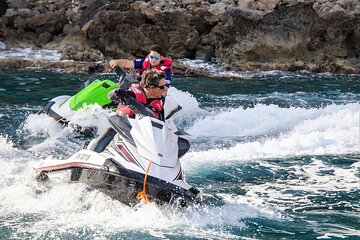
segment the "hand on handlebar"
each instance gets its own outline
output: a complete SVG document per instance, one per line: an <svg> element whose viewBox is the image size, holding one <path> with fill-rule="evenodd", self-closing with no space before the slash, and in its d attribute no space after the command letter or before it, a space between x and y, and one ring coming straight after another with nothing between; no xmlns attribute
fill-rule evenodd
<svg viewBox="0 0 360 240"><path fill-rule="evenodd" d="M114 93L117 99L124 104L127 105L131 102L132 97L128 95L128 94L125 90L119 89L118 89L114 91Z"/></svg>
<svg viewBox="0 0 360 240"><path fill-rule="evenodd" d="M110 67L113 69L115 69L118 65L116 60L111 60L109 63Z"/></svg>
<svg viewBox="0 0 360 240"><path fill-rule="evenodd" d="M120 100L123 100L127 94L125 91L126 90L118 89L114 91L115 96Z"/></svg>

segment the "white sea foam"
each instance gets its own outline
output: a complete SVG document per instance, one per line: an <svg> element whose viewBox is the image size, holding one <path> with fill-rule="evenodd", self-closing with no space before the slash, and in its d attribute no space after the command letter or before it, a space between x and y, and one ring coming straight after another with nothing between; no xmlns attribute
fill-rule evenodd
<svg viewBox="0 0 360 240"><path fill-rule="evenodd" d="M60 124L56 123L56 121L48 116L44 114L30 114L27 118L23 126L23 130L28 130L32 135L45 134L49 135L47 136L53 137L58 135L62 128Z"/></svg>
<svg viewBox="0 0 360 240"><path fill-rule="evenodd" d="M276 70L264 71L260 72L242 71L244 72L227 70L215 63L197 59L195 60L185 58L178 60L187 66L187 67L197 69L203 70L209 73L214 76L222 77L222 76L238 78L263 78L269 76L279 75L279 78L282 79L305 78L310 78L308 79L317 78L328 78L335 75L326 72L324 73L311 73L307 71L287 72ZM358 74L354 74L354 76L358 76Z"/></svg>
<svg viewBox="0 0 360 240"><path fill-rule="evenodd" d="M359 166L353 165L349 168L343 168L332 165L324 164L323 160L313 157L308 165L303 162L295 163L290 167L289 166L282 168L281 166L264 161L259 164L275 172L278 171L285 171L290 177L290 179L280 179L253 185L243 186L246 191L246 195L234 197L240 202L249 202L253 204L260 203L260 204L267 203L277 207L278 211L290 210L295 212L320 211L330 211L333 209L345 207L353 204L345 200L340 202L342 193L346 192L349 193L358 191L359 179L358 174ZM342 236L351 235L356 236L356 229L350 229L347 231L340 231ZM328 230L329 235L333 235L337 232L336 227ZM326 200L322 201L318 201L319 198L332 199L335 201ZM323 172L330 172L324 175ZM309 220L309 224L313 223ZM320 228L324 229L324 225Z"/></svg>
<svg viewBox="0 0 360 240"><path fill-rule="evenodd" d="M110 126L107 119L111 112L112 111L103 109L98 105L94 104L95 105L84 106L83 108L76 111L75 114L68 118L71 124L77 124L81 126L88 127L92 126L98 128L96 134L101 134L106 128ZM61 124L57 123L54 119L44 114L30 114L27 119L24 125L24 129L29 131L33 134L47 134L51 137L58 137L71 131L71 128L67 128L65 132L61 130L64 129Z"/></svg>
<svg viewBox="0 0 360 240"><path fill-rule="evenodd" d="M290 129L295 125L307 119L310 119L322 114L318 109L290 108L281 108L275 105L266 105L260 104L252 108L245 109L241 108L221 110L218 110L215 115L213 114L202 119L198 119L192 127L187 131L191 134L197 136L250 136L265 135L271 133L276 133Z"/></svg>
<svg viewBox="0 0 360 240"><path fill-rule="evenodd" d="M0 50L2 50L6 49L6 45L4 43L0 41Z"/></svg>
<svg viewBox="0 0 360 240"><path fill-rule="evenodd" d="M47 156L54 156L60 159L68 157L81 147L76 139L71 138L76 134L72 128L65 128L60 124L50 117L44 114L30 114L27 118L23 125L22 129L23 135L26 135L25 139L32 144L28 146L27 151L35 154L41 159Z"/></svg>
<svg viewBox="0 0 360 240"><path fill-rule="evenodd" d="M177 102L182 108L182 109L179 113L174 115L175 122L176 121L188 121L192 122L194 121L201 116L205 114L207 114L206 111L200 108L197 99L190 94L190 93L179 90L172 86L169 90L167 98L170 98Z"/></svg>
<svg viewBox="0 0 360 240"><path fill-rule="evenodd" d="M212 63L202 60L192 60L185 58L180 60L180 62L186 65L191 68L199 69L204 70L209 73L215 76L219 76L224 75L228 76L244 78L249 77L249 73L242 72L228 71L224 69L220 66L216 64Z"/></svg>
<svg viewBox="0 0 360 240"><path fill-rule="evenodd" d="M76 111L76 115L75 113L71 118L67 119L72 123L78 124L78 125L86 127L90 127L92 126L97 128L98 129L96 134L99 135L107 129L110 125L108 121L108 117L112 114L111 110L102 109L102 107L97 104L92 104L94 105L85 106L82 108Z"/></svg>
<svg viewBox="0 0 360 240"><path fill-rule="evenodd" d="M324 108L315 109L295 108L283 108L273 105L257 105L253 108L243 109L232 109L221 112L216 115L198 119L188 131L191 135L220 136L264 136L257 140L241 142L229 148L223 149L213 149L205 151L192 152L184 156L184 159L191 159L191 164L203 164L202 160L208 162L227 161L242 161L293 156L331 154L343 154L359 152L359 104L354 103L345 105L331 105ZM79 110L72 120L86 126L97 126L99 130L98 134L108 127L107 117L109 113L97 106L92 106L87 110ZM62 127L50 118L44 115L30 115L25 127L35 134L45 131L51 136L56 136L67 133L61 133ZM185 102L184 114L177 115L180 119L197 116L199 118L204 111L199 108L195 98L174 88L171 93L175 98L180 100L180 104ZM56 137L50 141L50 137L44 147L51 141L56 145Z"/></svg>
<svg viewBox="0 0 360 240"><path fill-rule="evenodd" d="M197 59L195 60L184 58L185 59L180 59L179 61L187 66L187 67L197 69L203 70L209 73L214 76L222 77L222 76L238 78L245 78L245 79L249 78L256 77L260 78L265 76L269 76L281 74L285 77L290 77L288 76L294 77L298 76L300 77L304 77L304 74L289 73L281 71L276 70L257 72L245 71L239 72L241 71L235 71L227 70L215 63Z"/></svg>
<svg viewBox="0 0 360 240"><path fill-rule="evenodd" d="M207 163L211 162L215 163L227 161L247 161L251 160L308 155L339 154L360 153L360 133L359 128L360 124L359 107L357 103L344 105L333 105L320 109L303 109L291 108L283 109L272 106L257 106L253 109L247 110L233 110L228 113L222 113L212 118L206 118L197 123L189 132L202 132L215 135L220 134L227 134L244 136L243 131L248 135L256 135L267 134L271 131L281 133L269 138L258 140L239 143L234 146L227 149L213 149L206 151L193 152L184 156L184 159L189 159L188 163L201 165L205 162ZM203 131L195 130L195 127Z"/></svg>
<svg viewBox="0 0 360 240"><path fill-rule="evenodd" d="M19 155L20 154L21 156L21 151L17 149L14 145L14 143L7 137L9 136L4 136L0 135L0 159L6 159L14 157Z"/></svg>
<svg viewBox="0 0 360 240"><path fill-rule="evenodd" d="M52 228L52 234L59 236L73 230L86 228L90 231L94 231L93 236L103 239L116 233L131 231L140 232L147 232L154 236L165 233L174 235L174 232L185 233L192 234L186 230L190 228L194 231L202 231L205 236L213 236L220 233L209 233L208 228L226 226L245 227L242 222L243 218L264 217L273 218L273 215L247 204L230 202L220 207L208 207L198 210L179 211L175 209L165 208L151 204L140 206L134 209L126 206L96 190L92 190L80 183L75 184L65 183L57 184L47 187L35 181L33 171L31 166L35 165L35 161L30 161L21 166L19 171L14 172L15 165L11 165L4 173L5 178L0 178L2 188L0 192L0 215L6 216L15 213L21 218L24 214L33 216L37 220L32 224L19 220L18 226L24 232L31 233L35 238L43 236ZM17 179L5 185L11 178ZM232 237L230 233L222 236Z"/></svg>
<svg viewBox="0 0 360 240"><path fill-rule="evenodd" d="M12 48L8 50L4 50L0 51L0 58L5 59L14 59L35 60L43 60L56 61L60 61L61 54L58 51L54 50L41 49L37 50L30 48L23 48L25 49L17 48Z"/></svg>

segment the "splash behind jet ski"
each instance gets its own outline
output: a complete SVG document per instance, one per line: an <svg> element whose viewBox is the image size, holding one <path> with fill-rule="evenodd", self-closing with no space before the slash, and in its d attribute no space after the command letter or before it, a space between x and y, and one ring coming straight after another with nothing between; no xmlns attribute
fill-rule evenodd
<svg viewBox="0 0 360 240"><path fill-rule="evenodd" d="M125 89L129 88L131 84L138 82L131 75L124 72L122 68L119 67L114 70L119 77L118 83L108 79L90 79L83 84L80 91L73 96L65 95L56 97L48 101L46 105L41 109L39 113L44 113L56 120L59 123L66 127L68 126L72 127L76 131L86 135L93 135L96 131L96 127L86 127L70 122L71 117L80 109L93 104L97 104L103 108L116 108L117 104L113 103L108 97L108 93L112 90L118 87Z"/></svg>
<svg viewBox="0 0 360 240"><path fill-rule="evenodd" d="M189 142L185 138L185 133L177 128L170 117L182 108L172 100L167 99L164 107L165 113L165 121L161 121L155 118L151 110L132 98L127 103L136 114L135 118L121 117L114 115L109 117L111 128L95 139L84 149L79 151L66 160L59 160L47 161L35 168L38 181L47 181L52 173L67 172L69 176L68 181L83 182L128 205L135 205L140 198L161 204L165 203L178 206L202 205L202 194L198 189L186 183L184 174L179 160L190 148Z"/></svg>

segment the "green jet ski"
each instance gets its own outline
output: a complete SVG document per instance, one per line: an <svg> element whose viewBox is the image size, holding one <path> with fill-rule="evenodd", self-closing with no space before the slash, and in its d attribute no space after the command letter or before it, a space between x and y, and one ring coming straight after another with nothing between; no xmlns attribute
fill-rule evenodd
<svg viewBox="0 0 360 240"><path fill-rule="evenodd" d="M78 110L90 105L97 104L105 109L112 108L116 109L117 104L113 103L107 96L110 91L119 87L122 89L128 89L132 83L138 82L131 75L124 72L122 68L119 67L114 70L119 77L118 83L107 79L102 80L98 79L90 80L84 83L81 90L73 96L65 95L56 97L48 101L46 105L41 109L39 113L44 113L56 120L59 123L66 127L69 126L78 132L87 135L94 135L97 131L96 127L85 127L70 122L69 120Z"/></svg>

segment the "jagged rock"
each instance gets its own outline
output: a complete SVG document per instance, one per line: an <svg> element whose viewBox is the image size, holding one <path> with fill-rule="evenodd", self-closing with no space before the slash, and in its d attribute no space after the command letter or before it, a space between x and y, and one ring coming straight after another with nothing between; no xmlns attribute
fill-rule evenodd
<svg viewBox="0 0 360 240"><path fill-rule="evenodd" d="M19 16L18 16L16 17L15 18L13 23L13 27L19 29L24 29L26 26L25 19Z"/></svg>
<svg viewBox="0 0 360 240"><path fill-rule="evenodd" d="M242 34L240 29L229 28L238 36L236 38L230 39L226 42L223 45L217 52L219 62L225 66L232 68L241 68L242 64L247 61L252 61L271 62L275 59L282 61L299 59L303 59L306 54L306 44L311 32L311 26L320 19L310 5L303 4L300 4L289 7L281 6L272 12L264 16L258 25L253 25L254 29L250 29ZM241 25L240 24L231 24L230 26ZM239 21L239 17L234 19ZM244 24L247 26L250 24Z"/></svg>
<svg viewBox="0 0 360 240"><path fill-rule="evenodd" d="M25 32L23 35L24 38L27 39L31 40L32 41L36 41L34 40L38 39L38 35L36 33L32 32Z"/></svg>
<svg viewBox="0 0 360 240"><path fill-rule="evenodd" d="M5 14L8 7L7 1L5 0L0 0L0 17L4 15Z"/></svg>
<svg viewBox="0 0 360 240"><path fill-rule="evenodd" d="M60 10L63 9L68 9L69 7L69 1L65 0L54 0L56 1L52 1L52 3L48 3L48 5L54 5L54 11Z"/></svg>
<svg viewBox="0 0 360 240"><path fill-rule="evenodd" d="M149 25L145 25L145 21L138 12L130 12L108 11L100 11L93 19L86 30L86 35L92 47L99 49L106 49L106 46L110 45L117 46L117 48L121 49L134 55L142 55L147 52L152 43L149 37L161 37L161 29L157 29L155 36L150 34L154 34L149 28L143 29ZM112 55L116 54L113 52L105 52L107 54Z"/></svg>
<svg viewBox="0 0 360 240"><path fill-rule="evenodd" d="M350 72L359 69L360 63L359 55L360 51L360 1L350 0L212 0L205 1L195 0L124 0L120 1L106 0L19 0L5 1L8 6L3 5L0 0L0 38L8 47L17 46L38 46L61 50L71 47L76 51L63 55L69 58L84 61L93 61L107 57L120 57L129 58L145 56L152 44L159 44L174 58L182 57L207 59L212 56L216 57L218 63L228 69L241 70L254 70L258 69L269 70L276 69L289 70L304 69L314 71L329 71ZM1 17L1 9L7 11Z"/></svg>
<svg viewBox="0 0 360 240"><path fill-rule="evenodd" d="M256 1L250 1L252 2L249 6L248 8L252 10L256 10L265 12L267 13L273 11L274 7L275 8L279 1L277 0L260 0Z"/></svg>
<svg viewBox="0 0 360 240"><path fill-rule="evenodd" d="M190 19L189 25L197 27L196 28L196 29L200 35L209 33L214 26L220 21L220 18L209 11L205 9L201 8L195 8L192 12Z"/></svg>
<svg viewBox="0 0 360 240"><path fill-rule="evenodd" d="M67 35L68 34L73 31L73 27L75 26L72 25L67 23L67 24L64 25L63 29L63 33ZM80 30L80 26L79 29L77 30Z"/></svg>
<svg viewBox="0 0 360 240"><path fill-rule="evenodd" d="M31 6L30 2L22 0L10 0L12 1L7 1L8 3L9 8L20 9L27 9L31 8Z"/></svg>
<svg viewBox="0 0 360 240"><path fill-rule="evenodd" d="M17 12L17 14L21 16L21 17L28 18L33 16L36 15L36 12L32 11L29 9L25 9L21 8L23 9L18 9Z"/></svg>
<svg viewBox="0 0 360 240"><path fill-rule="evenodd" d="M332 12L334 13L327 14L326 17L321 20L320 24L314 32L314 34L319 33L312 39L317 41L316 51L322 52L324 56L331 56L343 58L350 57L355 57L359 55L360 46L359 43L359 34L358 30L360 26L360 21L359 17L356 17L351 14L344 12Z"/></svg>
<svg viewBox="0 0 360 240"><path fill-rule="evenodd" d="M8 8L10 9L7 9L5 15L1 18L3 19L3 23L4 23L6 27L13 28L14 28L14 21L17 15L16 12L16 10L12 8Z"/></svg>
<svg viewBox="0 0 360 240"><path fill-rule="evenodd" d="M45 48L57 50L60 52L69 47L73 48L77 51L84 51L88 44L86 43L85 36L82 34L77 34L73 32L66 35L61 36L61 35L54 37L52 41L47 43L44 47Z"/></svg>
<svg viewBox="0 0 360 240"><path fill-rule="evenodd" d="M82 25L92 19L96 14L99 10L100 8L104 7L106 1L98 0L88 0L83 6L84 6L82 14L83 16L80 20L80 25ZM76 10L75 13L77 13Z"/></svg>
<svg viewBox="0 0 360 240"><path fill-rule="evenodd" d="M97 62L105 60L103 55L99 50L95 49L86 48L86 49L82 51L78 51L78 50L72 47L69 47L64 49L61 55L61 59L64 60L84 61L85 62Z"/></svg>
<svg viewBox="0 0 360 240"><path fill-rule="evenodd" d="M104 64L100 63L86 62L68 61L56 62L58 61L35 60L29 60L9 59L0 59L0 69L19 69L32 68L39 69L37 68L44 69L62 69L66 72L86 72L93 71L93 69L101 69L106 70Z"/></svg>
<svg viewBox="0 0 360 240"><path fill-rule="evenodd" d="M217 3L210 5L209 11L210 11L215 14L220 14L225 12L228 6L224 3L221 2Z"/></svg>
<svg viewBox="0 0 360 240"><path fill-rule="evenodd" d="M50 32L52 34L58 34L62 32L64 26L67 22L67 18L66 18L64 9L54 12L48 12L48 13L32 17L26 21L26 25L28 29L33 31L39 34L46 32Z"/></svg>
<svg viewBox="0 0 360 240"><path fill-rule="evenodd" d="M213 57L214 53L214 48L210 46L199 46L194 50L196 50L195 55L195 59L199 59L207 61L212 57Z"/></svg>
<svg viewBox="0 0 360 240"><path fill-rule="evenodd" d="M44 45L49 42L52 38L52 34L48 32L44 32L46 33L41 33L38 38L41 44Z"/></svg>

